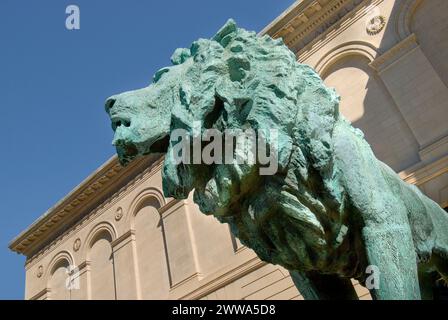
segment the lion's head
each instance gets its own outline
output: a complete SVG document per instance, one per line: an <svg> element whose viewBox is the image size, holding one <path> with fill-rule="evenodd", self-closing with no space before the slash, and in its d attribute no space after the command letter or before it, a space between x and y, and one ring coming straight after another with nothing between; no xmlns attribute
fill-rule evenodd
<svg viewBox="0 0 448 320"><path fill-rule="evenodd" d="M332 129L339 116L338 109L339 98L333 89L326 88L317 74L308 66L298 63L294 54L283 44L282 40L256 34L237 27L233 20L229 20L212 39L200 39L194 42L189 49L177 49L171 59L173 65L161 69L155 74L153 83L145 88L112 96L106 101L106 110L110 116L115 134L113 141L122 165L138 156L153 153L166 153L162 174L165 195L184 199L194 188L194 199L204 213L214 215L231 225L234 232L241 240L256 251L262 259L292 268L299 264L313 264L295 237L280 235L288 228L301 229L304 246L326 246L325 226L317 214L337 219L338 214L329 214L328 210L338 211L341 202L340 195L332 194L333 186L326 186L333 179L331 140ZM174 162L173 151L178 141L171 134L177 129L185 129L192 138L195 134L194 123L201 123L201 133L209 128L219 130L249 128L258 133L276 129L275 144L271 136L265 135L265 141L278 162L278 169L273 176L259 175L260 163L205 163L201 162L188 164ZM263 223L276 217L280 211L285 215L277 226ZM296 243L288 249L279 245L294 239ZM317 194L316 187L318 183L323 186Z"/></svg>

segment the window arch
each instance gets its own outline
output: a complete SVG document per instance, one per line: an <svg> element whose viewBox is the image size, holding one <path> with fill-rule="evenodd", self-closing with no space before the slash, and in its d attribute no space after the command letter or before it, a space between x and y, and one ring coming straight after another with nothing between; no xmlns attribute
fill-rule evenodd
<svg viewBox="0 0 448 320"><path fill-rule="evenodd" d="M372 44L362 41L351 41L342 44L333 48L323 55L320 59L316 64L315 69L319 73L323 79L327 74L332 65L345 57L350 56L357 55L365 57L370 62L372 62L378 54L376 48Z"/></svg>
<svg viewBox="0 0 448 320"><path fill-rule="evenodd" d="M137 252L136 260L138 268L138 280L140 284L141 292L142 299L158 299L162 297L168 297L169 288L170 288L168 257L167 256L164 223L162 218L158 210L161 206L160 199L150 190L146 192L143 192L134 203L131 213L132 217L131 225L135 232L136 254Z"/></svg>
<svg viewBox="0 0 448 320"><path fill-rule="evenodd" d="M74 265L74 261L70 253L66 251L62 251L57 254L52 260L49 265L46 276L47 282L47 287L49 290L49 299L54 300L71 300L71 288L69 285L69 273L71 269Z"/></svg>
<svg viewBox="0 0 448 320"><path fill-rule="evenodd" d="M134 198L129 207L126 213L126 219L127 223L131 225L131 229L134 229L134 222L135 216L140 208L145 202L149 201L148 199L153 202L153 206L154 206L158 209L162 207L167 203L164 197L162 192L158 189L153 187L148 187L143 190Z"/></svg>
<svg viewBox="0 0 448 320"><path fill-rule="evenodd" d="M370 60L363 55L357 54L343 55L327 67L323 78L327 86L334 87L341 96L340 111L355 127L359 128L364 132L366 139L370 144L376 156L397 171L405 169L418 161L418 144L382 81L369 65Z"/></svg>
<svg viewBox="0 0 448 320"><path fill-rule="evenodd" d="M112 247L112 242L115 238L116 233L111 225L107 223L98 224L91 233L86 242L87 246L87 260L90 264L89 285L91 299L112 300L116 299L115 269L113 252Z"/></svg>

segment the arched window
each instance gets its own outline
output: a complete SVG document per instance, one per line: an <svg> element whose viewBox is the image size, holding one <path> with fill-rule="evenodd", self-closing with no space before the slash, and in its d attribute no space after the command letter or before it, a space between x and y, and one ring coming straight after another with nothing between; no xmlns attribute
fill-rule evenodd
<svg viewBox="0 0 448 320"><path fill-rule="evenodd" d="M163 222L158 211L160 205L158 200L152 196L142 201L137 207L135 212L134 223L140 286L143 299L159 299L163 297L168 297L168 293L170 285L168 273L168 268L164 237L164 233Z"/></svg>
<svg viewBox="0 0 448 320"><path fill-rule="evenodd" d="M418 161L418 145L413 135L384 85L372 69L368 65L370 61L366 57L359 55L350 55L340 59L327 69L323 77L327 86L334 87L341 96L340 112L356 127L363 131L366 139L370 144L376 156L397 171L405 169Z"/></svg>
<svg viewBox="0 0 448 320"><path fill-rule="evenodd" d="M49 296L51 300L70 300L71 297L70 286L68 285L69 271L70 264L67 259L61 258L54 264L50 271L50 277L48 283L48 287L50 290Z"/></svg>
<svg viewBox="0 0 448 320"><path fill-rule="evenodd" d="M88 257L91 263L90 268L90 277L91 299L112 300L116 299L116 290L114 272L114 259L111 245L112 237L110 233L106 230L99 230L92 239Z"/></svg>

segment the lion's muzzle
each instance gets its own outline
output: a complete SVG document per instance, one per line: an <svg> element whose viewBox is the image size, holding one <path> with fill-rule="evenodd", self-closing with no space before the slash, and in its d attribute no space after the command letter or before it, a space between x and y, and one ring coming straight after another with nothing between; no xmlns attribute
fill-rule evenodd
<svg viewBox="0 0 448 320"><path fill-rule="evenodd" d="M169 114L166 112L167 119L160 119L160 112L155 106L155 101L157 98L153 91L153 86L144 88L115 95L107 99L105 103L105 108L110 118L114 136L112 143L116 148L121 165L125 165L137 157L143 155L154 153L164 153L167 151L169 142Z"/></svg>

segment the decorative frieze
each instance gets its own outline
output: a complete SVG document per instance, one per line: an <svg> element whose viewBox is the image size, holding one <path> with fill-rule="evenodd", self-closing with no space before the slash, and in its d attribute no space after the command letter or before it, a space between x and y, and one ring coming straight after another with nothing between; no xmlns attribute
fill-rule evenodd
<svg viewBox="0 0 448 320"><path fill-rule="evenodd" d="M68 237L72 232L79 231L79 227L85 225L86 221L93 219L100 214L112 206L124 196L133 190L142 180L151 177L163 163L163 157L151 159L146 159L142 158L126 168L122 168L118 163L117 157L114 157L99 169L89 178L73 191L63 200L45 214L27 230L13 240L10 245L11 250L27 255L26 265L30 266L32 264L63 240ZM71 202L67 204L67 199L77 198L79 193L84 192L84 190L89 190L89 196L85 198L81 204L77 207ZM115 184L123 179L126 179L124 186L114 193L104 195L105 190L109 189ZM62 211L66 212L59 223L56 224L50 221L56 214L60 216ZM106 184L102 184L94 177L111 176L113 175ZM60 227L64 223L64 227L60 233L52 236ZM95 201L101 201L99 205L93 206L93 210L89 209ZM74 221L73 219L74 215L80 216ZM43 246L36 249L36 245ZM46 243L47 239L52 241Z"/></svg>
<svg viewBox="0 0 448 320"><path fill-rule="evenodd" d="M272 24L260 33L269 33L272 37L277 38L282 37L286 45L296 51L304 47L349 13L355 7L364 0L304 0L294 8L284 18L277 22L278 25L283 25L276 29ZM276 30L271 33L271 30Z"/></svg>

